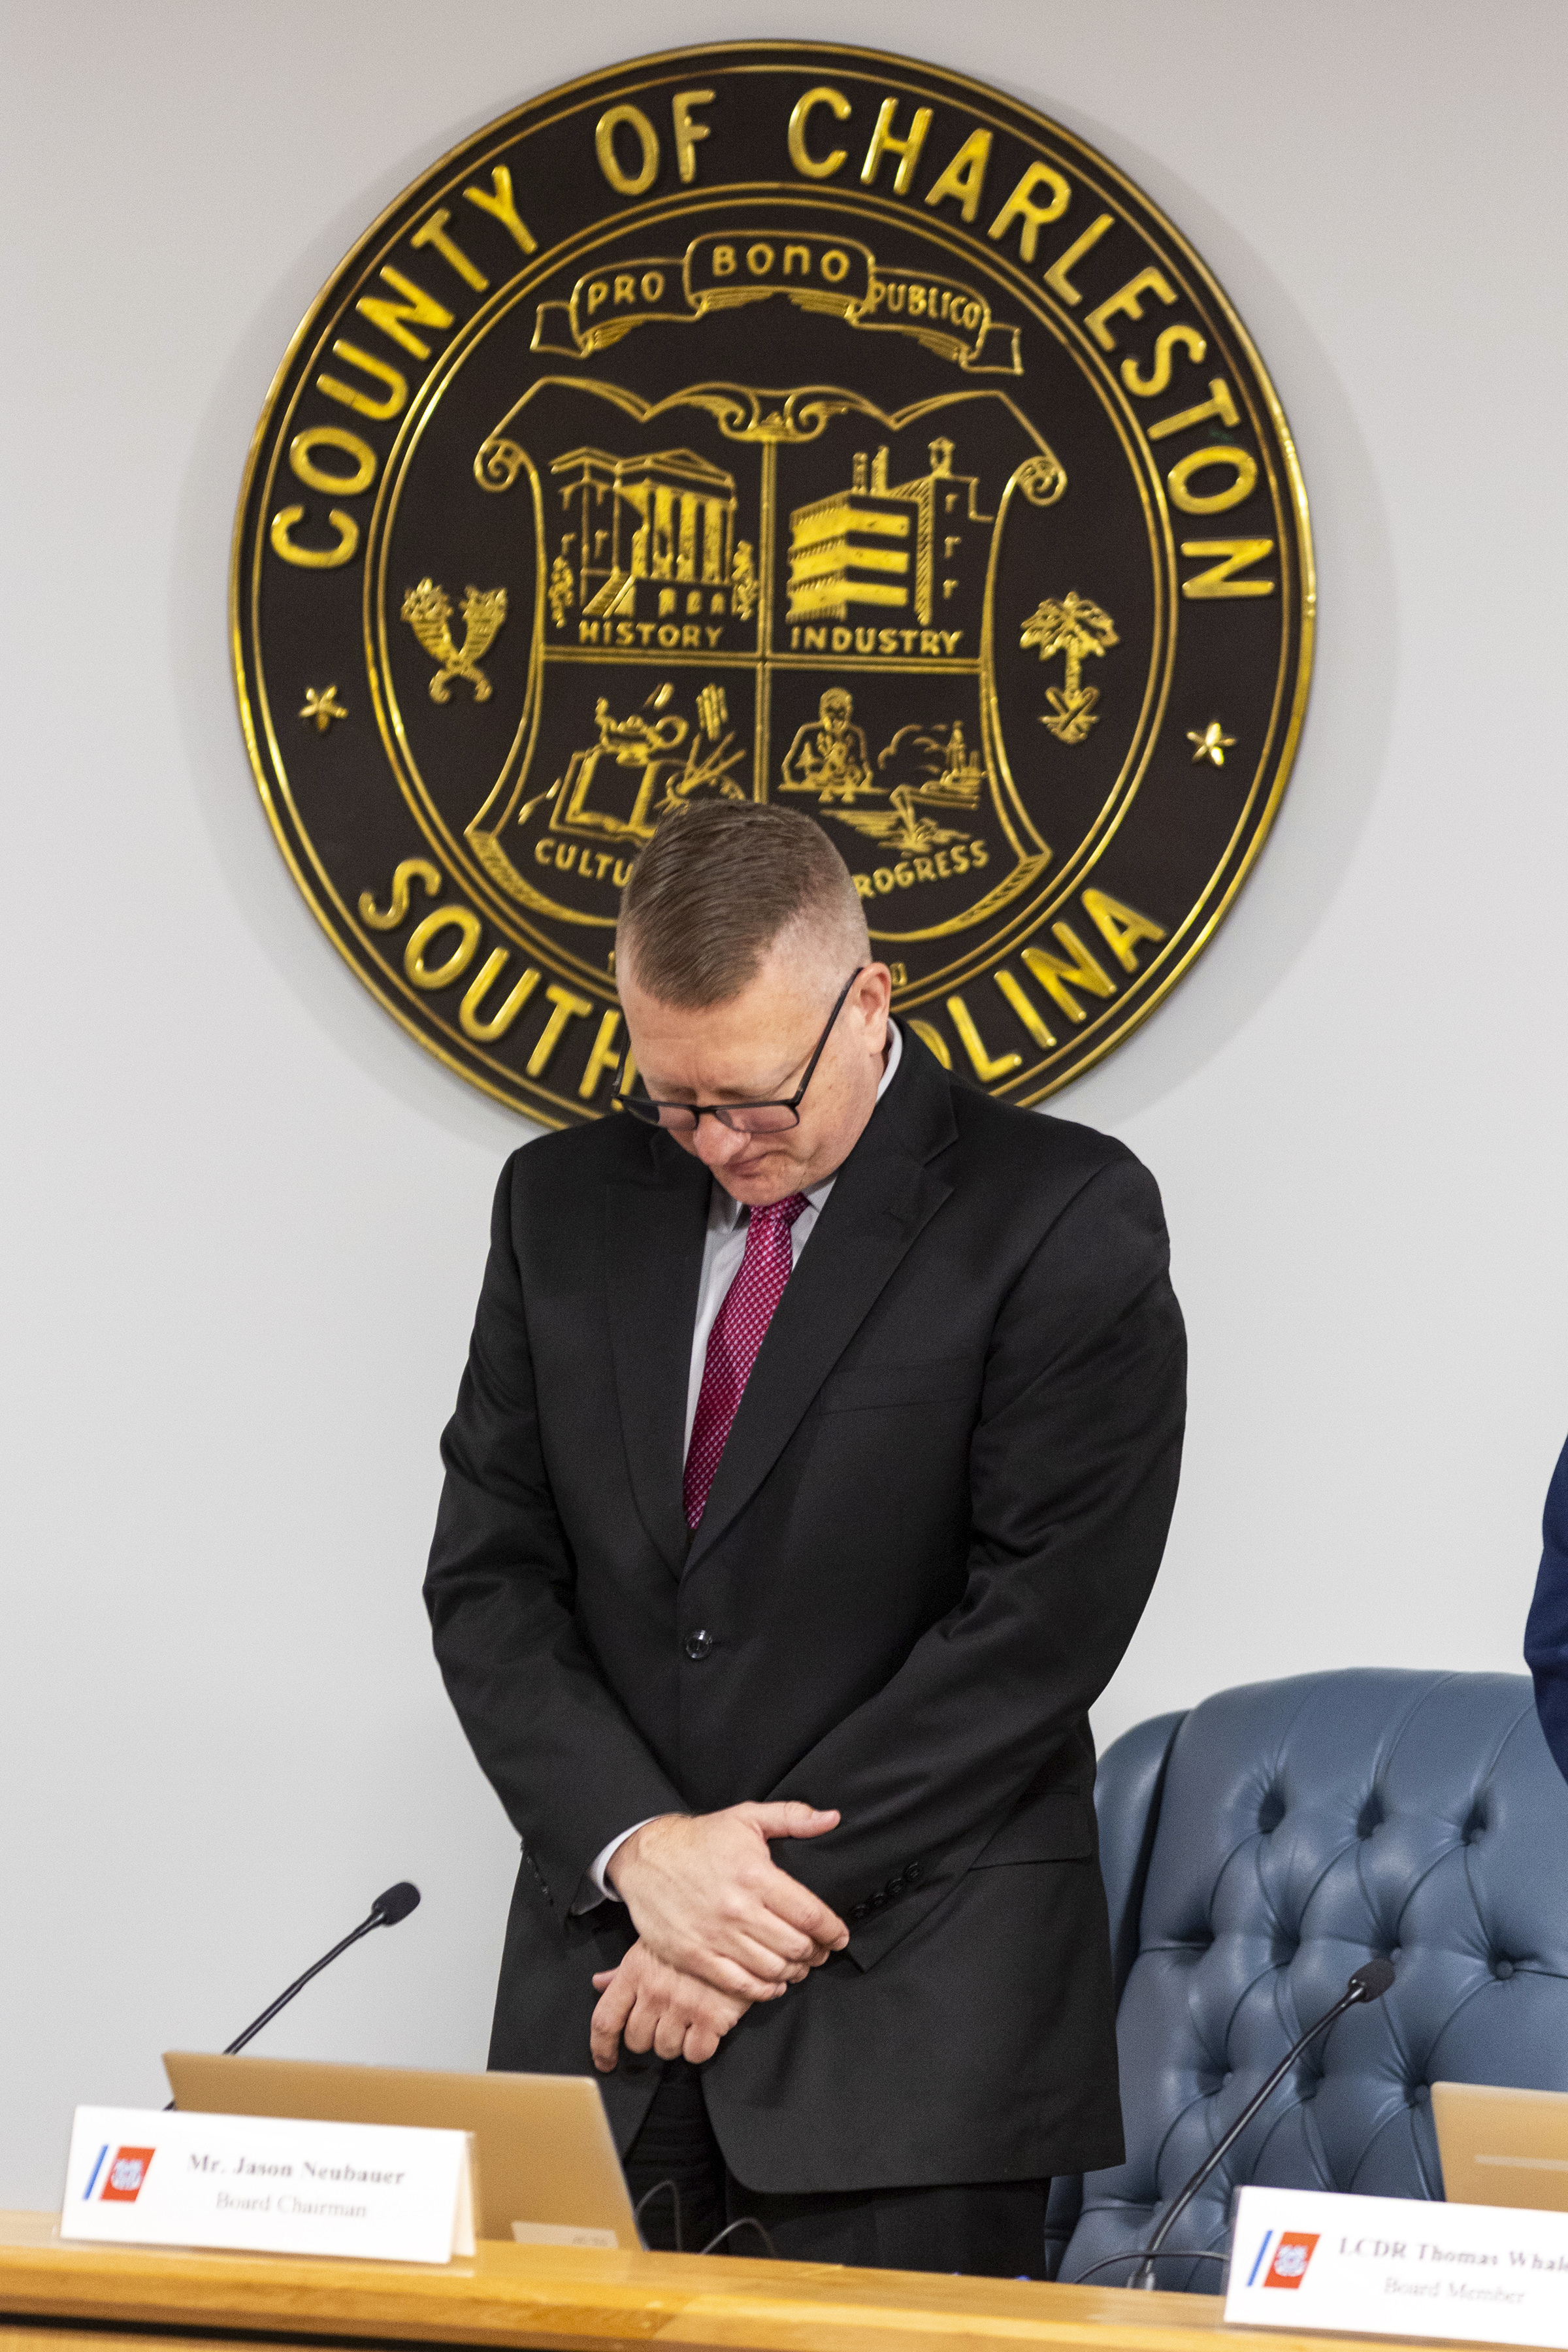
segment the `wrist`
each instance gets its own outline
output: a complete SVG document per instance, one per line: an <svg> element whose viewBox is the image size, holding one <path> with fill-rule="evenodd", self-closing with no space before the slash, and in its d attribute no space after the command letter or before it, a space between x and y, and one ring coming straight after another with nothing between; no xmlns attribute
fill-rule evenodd
<svg viewBox="0 0 1568 2352"><path fill-rule="evenodd" d="M644 1850L644 1843L650 1835L658 1832L666 1822L681 1817L668 1815L656 1817L640 1824L617 1846L605 1865L605 1874L607 1881L624 1901L626 1896L626 1878L628 1874L634 1876Z"/></svg>

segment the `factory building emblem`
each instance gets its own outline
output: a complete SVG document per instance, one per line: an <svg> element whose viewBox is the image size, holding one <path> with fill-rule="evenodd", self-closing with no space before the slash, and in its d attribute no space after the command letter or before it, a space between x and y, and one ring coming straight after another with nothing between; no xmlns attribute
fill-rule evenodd
<svg viewBox="0 0 1568 2352"><path fill-rule="evenodd" d="M1106 160L1051 122L956 75L857 49L744 42L640 61L569 86L507 115L433 169L367 233L304 320L270 393L248 464L235 534L231 618L242 719L263 801L293 875L339 948L391 1013L451 1068L521 1110L555 1124L605 1111L626 1048L612 954L616 899L642 845L699 801L765 799L808 814L844 856L906 1021L946 1066L1013 1101L1036 1103L1107 1052L1162 1000L1207 942L1257 856L1282 793L1305 712L1314 606L1305 497L1281 407L1241 322L1181 235Z"/></svg>

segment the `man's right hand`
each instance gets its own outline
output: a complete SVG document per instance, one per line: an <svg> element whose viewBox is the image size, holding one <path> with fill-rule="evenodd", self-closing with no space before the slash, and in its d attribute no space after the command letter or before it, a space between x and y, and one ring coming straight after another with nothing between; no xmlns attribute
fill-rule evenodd
<svg viewBox="0 0 1568 2352"><path fill-rule="evenodd" d="M654 2052L663 2059L683 2056L692 2064L705 2064L750 2005L718 1994L710 1985L673 1969L637 1942L616 1969L596 1973L592 1981L600 1997L590 2023L590 2049L595 2069L607 2073L616 2070L623 2036L627 2049L638 2053Z"/></svg>
<svg viewBox="0 0 1568 2352"><path fill-rule="evenodd" d="M769 1839L817 1836L837 1825L839 1813L793 1801L746 1802L704 1816L664 1815L642 1825L615 1852L607 1871L648 1951L670 1966L747 2003L773 1997L849 1941L847 1926L827 1906L773 1862L767 1847Z"/></svg>

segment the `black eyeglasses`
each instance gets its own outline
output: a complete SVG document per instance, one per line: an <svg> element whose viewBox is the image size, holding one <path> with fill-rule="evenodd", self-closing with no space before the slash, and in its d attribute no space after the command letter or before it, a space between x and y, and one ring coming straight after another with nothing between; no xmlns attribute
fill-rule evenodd
<svg viewBox="0 0 1568 2352"><path fill-rule="evenodd" d="M799 1124L799 1108L840 1011L856 980L867 967L858 967L838 993L798 1087L788 1100L717 1105L663 1102L617 1090L613 1106L625 1110L645 1123L682 1133L694 1131L704 1115L711 1116L721 1124L743 1134L779 1132Z"/></svg>

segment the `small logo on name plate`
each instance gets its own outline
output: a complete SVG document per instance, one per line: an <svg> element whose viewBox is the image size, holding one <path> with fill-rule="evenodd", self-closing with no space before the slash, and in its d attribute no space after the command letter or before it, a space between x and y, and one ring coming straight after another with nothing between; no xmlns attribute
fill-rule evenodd
<svg viewBox="0 0 1568 2352"><path fill-rule="evenodd" d="M1318 2233L1282 2232L1262 2284L1267 2287L1297 2289L1301 2285L1319 2240Z"/></svg>
<svg viewBox="0 0 1568 2352"><path fill-rule="evenodd" d="M140 2194L155 2153L153 2147L120 2147L109 2165L100 2195L104 2202L134 2202Z"/></svg>

